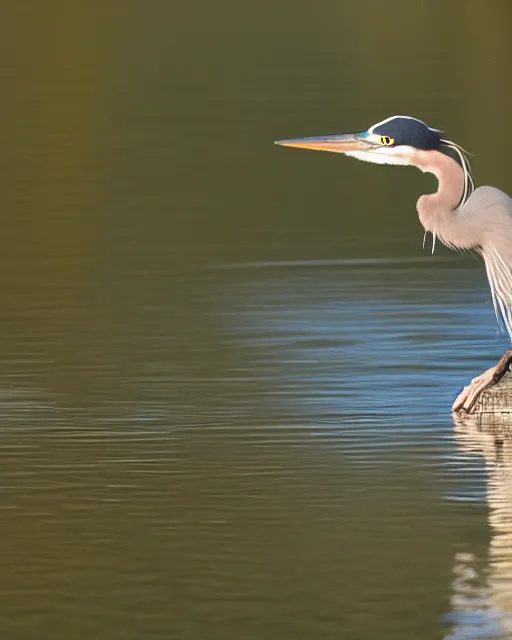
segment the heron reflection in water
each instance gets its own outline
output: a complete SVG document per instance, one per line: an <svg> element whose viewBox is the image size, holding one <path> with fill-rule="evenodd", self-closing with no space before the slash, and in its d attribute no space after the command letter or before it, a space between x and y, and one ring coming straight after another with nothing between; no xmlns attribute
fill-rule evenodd
<svg viewBox="0 0 512 640"><path fill-rule="evenodd" d="M502 322L512 338L512 199L499 189L488 186L475 187L466 152L457 144L443 137L442 132L429 127L420 120L407 116L393 116L371 126L367 131L359 133L310 137L277 141L276 145L341 153L362 160L379 164L410 165L435 175L439 182L437 192L420 196L416 208L424 229L433 235L433 250L437 238L450 248L458 250L477 250L484 259L497 320ZM483 390L499 381L512 363L512 350L507 350L497 364L472 380L456 399L452 407L454 411L471 411Z"/></svg>

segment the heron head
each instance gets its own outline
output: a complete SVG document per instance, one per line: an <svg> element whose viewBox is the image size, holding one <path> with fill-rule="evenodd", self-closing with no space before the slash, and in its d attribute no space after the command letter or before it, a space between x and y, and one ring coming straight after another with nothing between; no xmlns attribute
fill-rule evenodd
<svg viewBox="0 0 512 640"><path fill-rule="evenodd" d="M420 120L409 116L392 116L373 125L366 131L360 133L319 136L277 141L277 145L341 153L366 161L381 164L408 165L418 166L424 171L431 171L437 174L434 167L439 166L439 152L449 157L459 165L464 174L464 189L461 202L465 202L474 189L474 183L467 153L456 143L441 137L442 132L428 126Z"/></svg>
<svg viewBox="0 0 512 640"><path fill-rule="evenodd" d="M351 134L339 134L276 141L277 145L342 153L365 161L382 164L410 165L414 163L415 151L441 150L441 132L428 126L420 120L407 116L392 116L371 126L367 131Z"/></svg>

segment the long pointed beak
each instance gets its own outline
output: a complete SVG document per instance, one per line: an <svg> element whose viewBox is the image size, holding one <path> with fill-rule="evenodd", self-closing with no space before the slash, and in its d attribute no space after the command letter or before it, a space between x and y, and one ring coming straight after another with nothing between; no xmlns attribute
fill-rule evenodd
<svg viewBox="0 0 512 640"><path fill-rule="evenodd" d="M340 134L310 137L276 141L275 144L282 146L341 153L358 150L361 151L375 148L376 144L367 140L367 133L356 133L354 134Z"/></svg>

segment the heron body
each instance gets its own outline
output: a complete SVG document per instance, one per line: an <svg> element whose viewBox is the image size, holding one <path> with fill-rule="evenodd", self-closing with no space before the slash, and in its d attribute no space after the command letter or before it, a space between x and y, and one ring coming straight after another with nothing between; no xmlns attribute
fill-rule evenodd
<svg viewBox="0 0 512 640"><path fill-rule="evenodd" d="M423 121L407 116L392 116L370 127L367 131L353 134L339 134L277 141L277 145L341 153L371 163L415 166L425 172L433 173L438 181L438 189L435 193L422 195L417 202L417 210L421 224L433 237L433 249L437 237L450 248L458 250L476 250L484 259L497 320L502 322L512 340L512 199L502 191L486 185L475 189L470 165L465 151L457 144L443 137L441 131L427 126ZM455 402L454 409L463 408L471 410L482 390L499 379L512 361L512 350L501 359L500 363L472 381Z"/></svg>

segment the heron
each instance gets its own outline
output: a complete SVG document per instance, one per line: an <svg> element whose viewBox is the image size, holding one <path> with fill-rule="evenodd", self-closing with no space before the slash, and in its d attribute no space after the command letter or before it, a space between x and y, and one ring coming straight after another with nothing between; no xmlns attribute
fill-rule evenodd
<svg viewBox="0 0 512 640"><path fill-rule="evenodd" d="M432 233L434 249L436 238L454 250L475 250L483 257L491 293L492 301L498 324L504 327L512 340L512 198L502 191L492 186L475 187L467 152L458 144L444 137L443 131L427 126L422 120L409 116L395 115L382 120L361 133L335 134L275 141L281 146L341 153L360 160L380 164L414 166L437 177L438 188L435 193L421 195L417 202L417 213L426 233ZM512 365L512 349L506 351L496 364L471 380L459 394L452 406L453 411L471 412L485 389L499 381Z"/></svg>

